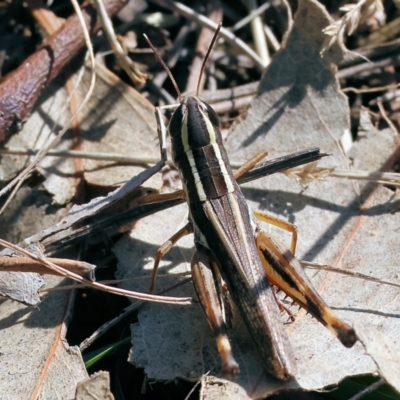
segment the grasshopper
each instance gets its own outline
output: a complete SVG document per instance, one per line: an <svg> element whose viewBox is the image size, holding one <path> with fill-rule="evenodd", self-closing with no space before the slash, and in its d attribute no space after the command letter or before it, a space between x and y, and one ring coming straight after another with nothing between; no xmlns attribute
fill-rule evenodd
<svg viewBox="0 0 400 400"><path fill-rule="evenodd" d="M234 358L224 319L221 285L221 276L228 288L229 292L245 323L269 373L282 380L290 379L296 375L296 364L294 354L284 326L281 321L280 311L271 285L275 285L289 296L335 334L345 347L351 347L357 340L355 332L351 327L339 319L325 303L314 288L294 255L297 241L297 228L286 221L264 213L251 211L236 181L245 170L233 175L220 131L220 120L213 108L198 97L201 77L209 55L219 33L219 24L204 60L195 96L183 97L171 73L150 41L146 38L150 46L172 80L179 97L179 104L171 117L168 129L171 139L171 150L173 162L178 169L189 209L189 222L158 249L155 259L150 292L154 290L158 265L161 259L179 239L188 234L194 233L195 251L191 261L192 280L200 302L215 336L217 348L221 358L222 369L226 377L234 380L240 369ZM290 252L259 227L257 219L267 222L291 232L292 236ZM159 130L165 129L158 109Z"/></svg>

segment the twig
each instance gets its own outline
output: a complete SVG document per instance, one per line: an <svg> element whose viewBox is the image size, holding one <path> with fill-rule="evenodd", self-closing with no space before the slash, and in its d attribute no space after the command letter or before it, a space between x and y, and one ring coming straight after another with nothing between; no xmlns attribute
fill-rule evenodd
<svg viewBox="0 0 400 400"><path fill-rule="evenodd" d="M350 400L359 400L366 395L369 394L385 384L386 383L384 379L383 378L372 384L354 396L349 399Z"/></svg>
<svg viewBox="0 0 400 400"><path fill-rule="evenodd" d="M400 287L400 285L389 281L382 280L382 279L367 275L338 268L333 267L329 265L325 265L306 261L302 260L301 265L306 268L314 269L323 270L353 277L354 278L375 282L381 284L397 287Z"/></svg>
<svg viewBox="0 0 400 400"><path fill-rule="evenodd" d="M94 3L98 12L98 16L101 21L103 30L106 35L110 45L119 64L124 70L130 78L135 85L143 84L146 81L147 75L139 70L139 69L129 57L125 53L115 34L111 20L108 15L105 7L102 0L93 0Z"/></svg>
<svg viewBox="0 0 400 400"><path fill-rule="evenodd" d="M228 29L234 32L242 28L246 25L254 18L261 15L263 13L269 8L270 8L271 4L268 2L261 5L261 6L257 8L252 10L248 15L239 21L234 25Z"/></svg>
<svg viewBox="0 0 400 400"><path fill-rule="evenodd" d="M279 51L281 47L280 43L279 42L274 34L268 25L264 24L264 31L268 42L275 52Z"/></svg>
<svg viewBox="0 0 400 400"><path fill-rule="evenodd" d="M265 66L269 65L271 61L268 50L266 39L263 28L263 23L260 15L256 15L250 22L252 34L257 54L259 55ZM247 0L248 6L250 12L257 10L257 4L256 0Z"/></svg>
<svg viewBox="0 0 400 400"><path fill-rule="evenodd" d="M196 44L195 53L190 70L190 73L187 82L185 92L194 93L196 90L204 58L206 54L211 41L215 33L205 27L202 27ZM220 2L218 1L215 1L207 3L207 16L210 20L217 24L222 20L223 14ZM200 86L201 90L204 86L205 78L203 75L201 78Z"/></svg>
<svg viewBox="0 0 400 400"><path fill-rule="evenodd" d="M378 61L372 62L367 63L367 62L346 68L339 70L337 74L337 78L340 79L348 78L358 74L370 72L377 69L383 68L389 65L393 65L394 66L400 64L400 55L394 55Z"/></svg>
<svg viewBox="0 0 400 400"><path fill-rule="evenodd" d="M90 346L93 342L99 338L124 318L134 311L142 305L143 301L137 301L128 307L118 316L109 321L104 324L99 328L88 338L83 341L79 346L80 351L82 352ZM191 277L185 279L170 287L166 289L160 291L156 294L159 295L166 293L191 281L192 279Z"/></svg>
<svg viewBox="0 0 400 400"><path fill-rule="evenodd" d="M4 77L0 85L0 107L2 114L0 121L0 142L16 131L18 126L31 111L43 90L60 72L67 63L75 56L85 43L78 16L70 17L57 34L53 35L43 44L41 48L23 62L16 70ZM95 11L93 5L89 4L82 9L83 16L87 25L91 29L91 33L95 33L101 26L98 20L94 19ZM108 14L113 15L126 4L124 0L110 0L105 3Z"/></svg>
<svg viewBox="0 0 400 400"><path fill-rule="evenodd" d="M195 21L201 25L215 31L218 25L206 17L199 14L190 8L180 3L169 0L152 0L152 2L176 12L191 20ZM240 39L236 37L233 33L228 30L224 28L221 28L220 35L222 37L231 45L237 48L242 52L248 55L253 61L258 68L263 71L265 67L264 63L256 53Z"/></svg>
<svg viewBox="0 0 400 400"><path fill-rule="evenodd" d="M172 48L168 52L165 58L168 62L168 67L172 70L181 56L182 50L188 36L194 29L196 25L193 21L187 21L180 30L173 43ZM164 82L168 75L167 75L166 71L162 68L152 80L147 83L153 82L154 86L160 88L163 86Z"/></svg>
<svg viewBox="0 0 400 400"><path fill-rule="evenodd" d="M388 118L387 114L381 101L377 101L379 102L377 104L383 119L384 119L392 131L393 134L396 139L398 135L398 132L392 121Z"/></svg>
<svg viewBox="0 0 400 400"><path fill-rule="evenodd" d="M62 150L52 149L47 152L46 156L51 156L69 158L77 158L98 160L115 162L120 164L133 165L147 165L149 164L154 165L160 160L153 157L131 157L123 156L118 153L114 153L90 152L74 150ZM15 147L7 148L7 147L0 150L0 154L24 155L29 156L36 155L41 149L26 149Z"/></svg>
<svg viewBox="0 0 400 400"><path fill-rule="evenodd" d="M84 98L76 110L76 111L68 121L65 126L47 146L39 152L35 158L28 167L24 169L21 173L0 191L0 197L6 193L28 175L44 157L47 151L54 147L58 144L69 127L84 106L88 101L93 91L95 82L95 65L93 49L91 43L89 33L86 27L86 22L77 2L77 0L71 0L77 14L79 22L81 23L86 44L89 51L92 71L90 85Z"/></svg>
<svg viewBox="0 0 400 400"><path fill-rule="evenodd" d="M13 272L35 272L41 274L48 274L62 276L58 271L52 270L46 267L40 262L27 257L0 257L0 271ZM47 258L50 262L58 265L64 269L79 275L88 277L93 280L91 276L96 266L83 261L55 258Z"/></svg>
<svg viewBox="0 0 400 400"><path fill-rule="evenodd" d="M214 104L227 100L237 99L240 97L250 96L254 96L256 92L259 83L258 81L247 84L235 87L231 89L222 89L215 91L210 92L208 91L203 91L201 96L203 101L212 104L214 109Z"/></svg>
<svg viewBox="0 0 400 400"><path fill-rule="evenodd" d="M382 91L392 91L384 95L370 101L368 105L376 105L378 101L389 101L395 98L399 95L400 95L400 91L393 91L394 88L400 87L400 83L396 85L387 85L378 87L368 88L357 88L349 87L341 89L344 92L352 92L357 94L368 93L372 93Z"/></svg>
<svg viewBox="0 0 400 400"><path fill-rule="evenodd" d="M400 174L398 173L374 171L373 172L352 170L340 170L333 167L321 167L316 163L308 163L310 164L289 169L283 172L290 177L299 179L304 185L314 180L325 179L328 177L344 178L369 181L381 184L394 185L392 186L400 187Z"/></svg>
<svg viewBox="0 0 400 400"><path fill-rule="evenodd" d="M191 303L191 298L162 297L162 296L153 295L126 290L103 285L99 283L91 281L82 277L55 264L43 256L39 256L25 249L1 239L0 240L0 245L10 249L17 253L21 254L43 264L45 266L54 271L58 272L61 276L75 280L93 288L105 291L110 293L147 301L151 301L164 303L179 304L185 305Z"/></svg>
<svg viewBox="0 0 400 400"><path fill-rule="evenodd" d="M377 172L355 171L337 170L333 170L330 175L333 177L354 179L359 180L363 180L375 182L381 184L391 185L400 188L400 173L383 172L375 171Z"/></svg>
<svg viewBox="0 0 400 400"><path fill-rule="evenodd" d="M213 107L214 111L221 114L222 113L240 110L240 109L244 109L250 105L254 98L254 96L247 96L243 97L239 97L238 99L227 100L219 102L213 104Z"/></svg>
<svg viewBox="0 0 400 400"><path fill-rule="evenodd" d="M400 83L394 86L390 85L378 88L371 88L371 92L374 89L379 89L382 91L384 90L388 91L388 92L374 99L369 102L369 105L377 105L378 102L387 102L393 100L394 100L400 97L400 89L396 89L400 87Z"/></svg>

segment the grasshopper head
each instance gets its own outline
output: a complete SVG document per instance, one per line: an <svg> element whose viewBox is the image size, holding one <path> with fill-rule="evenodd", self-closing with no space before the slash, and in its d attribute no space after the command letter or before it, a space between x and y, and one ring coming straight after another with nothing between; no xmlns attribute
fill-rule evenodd
<svg viewBox="0 0 400 400"><path fill-rule="evenodd" d="M220 121L218 116L211 106L194 96L190 96L183 99L181 103L172 116L169 126L169 132L171 137L172 147L172 153L175 164L183 154L209 145L216 144L222 145L222 137L220 131Z"/></svg>

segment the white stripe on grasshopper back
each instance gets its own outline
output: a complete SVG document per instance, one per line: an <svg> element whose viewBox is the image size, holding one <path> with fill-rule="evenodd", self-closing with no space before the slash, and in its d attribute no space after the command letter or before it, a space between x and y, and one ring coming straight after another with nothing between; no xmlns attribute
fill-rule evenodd
<svg viewBox="0 0 400 400"><path fill-rule="evenodd" d="M186 152L190 151L189 140L188 130L187 125L187 118L188 114L186 113L182 121L181 134L181 138L183 146L184 151Z"/></svg>
<svg viewBox="0 0 400 400"><path fill-rule="evenodd" d="M222 175L223 175L226 187L229 193L233 192L235 189L232 181L233 177L228 173L226 166L222 158L219 145L217 143L213 143L212 146L214 150L215 155L218 160L218 164L219 164Z"/></svg>
<svg viewBox="0 0 400 400"><path fill-rule="evenodd" d="M186 156L188 160L189 164L191 168L191 172L193 176L196 188L197 193L200 201L206 201L207 197L202 183L195 163L192 150L190 150L186 152Z"/></svg>

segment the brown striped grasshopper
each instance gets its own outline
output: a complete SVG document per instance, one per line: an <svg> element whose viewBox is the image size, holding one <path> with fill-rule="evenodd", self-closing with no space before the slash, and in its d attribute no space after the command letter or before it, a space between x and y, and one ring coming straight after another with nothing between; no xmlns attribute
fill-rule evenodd
<svg viewBox="0 0 400 400"><path fill-rule="evenodd" d="M236 180L253 166L254 162L234 174L231 169L220 131L220 121L215 111L198 97L201 75L218 34L221 24L215 34L204 61L195 96L182 97L172 74L148 39L149 44L171 78L179 97L179 104L169 123L173 162L179 171L189 209L189 222L158 249L154 266L150 291L154 290L158 265L161 259L179 239L193 232L196 249L191 262L192 277L195 289L216 339L217 346L222 362L222 369L228 377L234 378L240 369L233 355L223 315L223 304L221 290L221 276L227 287L262 357L267 371L281 380L296 376L296 364L292 348L281 320L278 306L271 285L275 285L289 296L335 334L346 347L351 347L357 340L354 330L338 318L324 302L312 285L299 262L294 256L297 240L297 228L283 219L259 212L253 213L249 208ZM257 219L274 225L292 233L290 252L259 227ZM156 112L160 131L165 130L159 108Z"/></svg>

